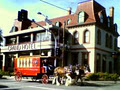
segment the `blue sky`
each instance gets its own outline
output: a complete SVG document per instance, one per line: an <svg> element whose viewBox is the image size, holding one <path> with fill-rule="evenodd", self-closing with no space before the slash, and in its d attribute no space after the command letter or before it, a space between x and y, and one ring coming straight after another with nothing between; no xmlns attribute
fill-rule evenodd
<svg viewBox="0 0 120 90"><path fill-rule="evenodd" d="M52 18L65 15L68 13L66 11L52 6L45 3L41 2L41 0L0 0L0 28L3 30L3 34L8 33L13 25L14 23L14 19L18 18L17 17L17 13L22 9L24 9L28 10L29 15L29 19L35 19L37 21L41 21L43 17L39 15L37 15L37 12L41 12L45 15L46 15L50 18ZM109 15L109 7L114 6L115 10L114 19L115 17L114 23L117 23L118 27L118 31L120 34L120 16L119 18L120 12L120 5L119 0L94 0L96 1L100 4L106 8L107 16ZM58 1L54 0L42 0L48 2L63 8L66 9L69 7L73 8L72 9L72 12L76 12L75 11L79 2L85 1L87 0L56 0ZM120 42L119 45L120 47Z"/></svg>

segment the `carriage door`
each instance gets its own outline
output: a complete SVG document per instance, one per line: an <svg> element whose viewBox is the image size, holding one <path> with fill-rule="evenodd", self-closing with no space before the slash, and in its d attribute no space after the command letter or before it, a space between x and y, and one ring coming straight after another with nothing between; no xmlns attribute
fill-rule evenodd
<svg viewBox="0 0 120 90"><path fill-rule="evenodd" d="M87 52L82 52L82 65L89 65L89 53Z"/></svg>

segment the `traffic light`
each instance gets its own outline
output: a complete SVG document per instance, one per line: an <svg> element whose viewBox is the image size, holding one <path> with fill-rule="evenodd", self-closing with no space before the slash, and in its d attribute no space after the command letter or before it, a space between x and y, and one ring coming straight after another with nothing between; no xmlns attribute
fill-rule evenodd
<svg viewBox="0 0 120 90"><path fill-rule="evenodd" d="M26 10L22 9L21 11L18 11L18 21L22 21L27 20L28 12Z"/></svg>
<svg viewBox="0 0 120 90"><path fill-rule="evenodd" d="M61 52L60 48L56 48L56 56L60 56Z"/></svg>

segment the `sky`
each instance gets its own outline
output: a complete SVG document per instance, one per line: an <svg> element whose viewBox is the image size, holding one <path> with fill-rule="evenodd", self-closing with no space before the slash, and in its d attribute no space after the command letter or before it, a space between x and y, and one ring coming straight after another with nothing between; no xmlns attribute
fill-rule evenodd
<svg viewBox="0 0 120 90"><path fill-rule="evenodd" d="M66 15L67 13L67 11L63 10L50 5L43 2L44 1L48 2L55 5L65 9L67 10L68 7L71 7L72 8L72 12L75 12L78 4L80 2L87 1L85 0L56 0L58 1L54 0L0 0L0 28L2 29L3 33L3 35L7 33L9 33L9 32L14 24L14 20L17 19L18 11L21 11L19 10L24 9L28 11L28 18L31 19L35 19L35 21L39 21L44 20L42 19L44 18L36 13L41 12L45 15L48 16L49 20L51 18L53 18ZM96 1L100 4L106 8L107 17L109 14L109 7L113 6L115 10L114 13L114 19L115 17L114 23L117 23L118 27L118 31L120 34L120 16L119 18L120 12L120 5L119 0L94 0ZM120 48L120 37L118 40L118 45Z"/></svg>

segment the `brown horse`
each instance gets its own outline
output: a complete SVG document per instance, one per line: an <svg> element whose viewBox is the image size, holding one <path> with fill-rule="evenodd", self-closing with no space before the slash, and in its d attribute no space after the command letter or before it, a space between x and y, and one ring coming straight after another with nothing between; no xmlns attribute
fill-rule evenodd
<svg viewBox="0 0 120 90"><path fill-rule="evenodd" d="M56 85L58 85L63 84L64 80L70 75L66 76L66 74L71 73L72 70L71 70L70 66L66 66L64 67L56 67L54 70L54 78L52 82L52 84L55 84L56 81Z"/></svg>
<svg viewBox="0 0 120 90"><path fill-rule="evenodd" d="M83 83L83 77L87 76L85 75L89 73L90 73L90 69L88 65L81 65L77 64L76 67L75 73L76 73L75 81L76 85L78 81L80 78L81 84L82 86Z"/></svg>

